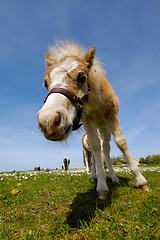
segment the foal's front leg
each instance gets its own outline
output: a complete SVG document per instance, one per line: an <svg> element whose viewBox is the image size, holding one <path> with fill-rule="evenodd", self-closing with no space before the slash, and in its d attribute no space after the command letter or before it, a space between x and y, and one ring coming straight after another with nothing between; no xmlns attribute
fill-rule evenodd
<svg viewBox="0 0 160 240"><path fill-rule="evenodd" d="M91 149L95 159L97 174L97 189L99 199L105 199L109 191L106 181L106 174L105 174L103 165L101 157L101 149L100 140L98 136L97 131L95 124L87 119L88 120L83 121L84 126L87 133L87 134L90 144Z"/></svg>

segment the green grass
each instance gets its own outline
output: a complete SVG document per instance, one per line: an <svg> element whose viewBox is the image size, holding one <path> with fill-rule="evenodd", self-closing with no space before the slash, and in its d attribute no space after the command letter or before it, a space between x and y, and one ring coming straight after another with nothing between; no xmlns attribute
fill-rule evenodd
<svg viewBox="0 0 160 240"><path fill-rule="evenodd" d="M102 202L97 199L96 188L96 183L89 182L89 176L85 173L74 173L70 172L66 173L59 171L51 173L26 172L20 173L12 173L9 175L0 174L0 239L55 239L87 239L91 240L100 239L128 239L136 240L139 239L160 239L160 210L159 206L160 202L160 166L157 172L158 165L152 168L141 167L144 176L147 178L152 191L148 192L141 191L136 185L133 176L123 167L117 168L117 175L121 181L121 186L117 186L113 184L107 174L107 183L110 189L110 193L106 201Z"/></svg>

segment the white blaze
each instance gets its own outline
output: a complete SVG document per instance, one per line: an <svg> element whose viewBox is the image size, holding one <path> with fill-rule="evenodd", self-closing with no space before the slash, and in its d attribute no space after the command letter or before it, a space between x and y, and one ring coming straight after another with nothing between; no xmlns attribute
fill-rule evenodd
<svg viewBox="0 0 160 240"><path fill-rule="evenodd" d="M66 80L67 75L79 66L80 62L70 58L67 58L67 59L57 64L50 73L51 82L50 89L57 87L63 88L67 89L68 87ZM70 119L74 118L74 117L76 113L76 109L71 105L71 107L67 104L66 97L63 95L59 93L52 93L54 94L50 94L47 99L41 110L47 110L48 113L50 117L57 111L63 112L63 113L67 111L68 114Z"/></svg>
<svg viewBox="0 0 160 240"><path fill-rule="evenodd" d="M67 85L65 81L67 74L68 73L72 72L72 71L78 67L80 63L77 61L73 59L69 58L68 58L62 62L58 63L57 66L54 67L50 74L51 80L51 84L50 89L52 89L54 87L60 87L67 88Z"/></svg>

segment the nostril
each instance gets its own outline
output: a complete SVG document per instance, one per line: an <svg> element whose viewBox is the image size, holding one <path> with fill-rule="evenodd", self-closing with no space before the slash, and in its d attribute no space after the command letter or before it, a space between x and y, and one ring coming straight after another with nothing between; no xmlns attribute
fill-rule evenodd
<svg viewBox="0 0 160 240"><path fill-rule="evenodd" d="M55 119L55 126L59 126L61 122L61 114L59 113L57 113L57 115Z"/></svg>
<svg viewBox="0 0 160 240"><path fill-rule="evenodd" d="M39 122L38 121L38 126L40 130L43 128L41 123Z"/></svg>
<svg viewBox="0 0 160 240"><path fill-rule="evenodd" d="M39 125L39 129L45 133L46 133L46 127L41 124L43 123L39 122L38 125Z"/></svg>
<svg viewBox="0 0 160 240"><path fill-rule="evenodd" d="M43 127L43 133L47 133L47 131L45 127Z"/></svg>

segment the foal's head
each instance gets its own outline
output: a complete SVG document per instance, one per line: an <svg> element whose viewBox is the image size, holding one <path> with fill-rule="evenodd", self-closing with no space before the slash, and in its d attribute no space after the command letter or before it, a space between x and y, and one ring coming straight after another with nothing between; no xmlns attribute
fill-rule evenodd
<svg viewBox="0 0 160 240"><path fill-rule="evenodd" d="M59 88L65 89L76 95L77 97L82 98L88 91L88 85L89 71L93 63L95 52L95 47L94 47L81 57L72 55L66 55L59 59L55 58L48 53L46 53L46 62L47 70L45 74L44 86L46 87L49 93L43 106L40 110L37 115L39 128L48 140L57 141L61 141L67 138L69 134L73 129L73 125L77 117L77 109L74 103L70 100L64 95L60 93L56 93L50 94L52 89Z"/></svg>

